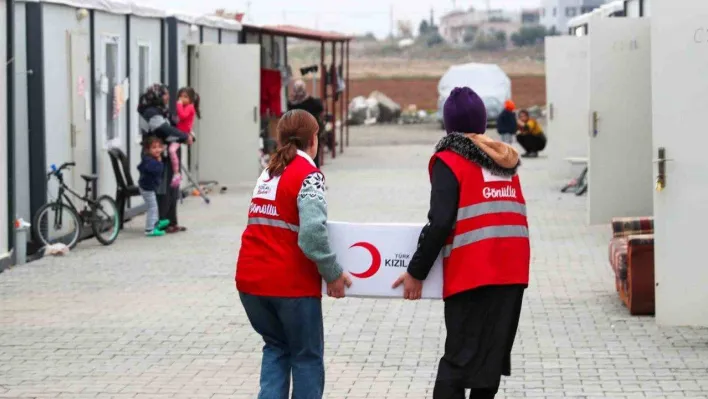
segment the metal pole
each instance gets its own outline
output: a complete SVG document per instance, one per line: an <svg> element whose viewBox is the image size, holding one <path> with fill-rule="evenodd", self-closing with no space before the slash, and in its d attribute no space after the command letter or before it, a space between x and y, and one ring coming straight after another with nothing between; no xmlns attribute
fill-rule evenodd
<svg viewBox="0 0 708 399"><path fill-rule="evenodd" d="M336 91L336 83L333 79L336 71L336 41L332 41L332 66L331 68L333 73L330 76L330 84L332 95L332 141L331 145L332 157L336 159L337 147L336 125L337 117L337 109L338 101Z"/></svg>
<svg viewBox="0 0 708 399"><path fill-rule="evenodd" d="M348 106L348 102L345 97L345 93L341 93L340 104L340 111L342 122L340 126L340 136L339 140L340 146L340 153L343 153L344 149L344 127L347 122L347 118L345 110ZM344 70L345 42L343 41L340 45L340 56L341 74L344 75L345 71ZM338 77L344 81L344 77L338 75Z"/></svg>
<svg viewBox="0 0 708 399"><path fill-rule="evenodd" d="M350 42L351 41L347 40L346 45L346 69L345 96L347 104L349 104L350 98L350 66L349 62L350 56ZM349 147L349 126L347 123L346 130L346 146ZM348 120L348 105L346 109L347 118Z"/></svg>
<svg viewBox="0 0 708 399"><path fill-rule="evenodd" d="M6 77L7 97L6 101L7 121L7 164L4 166L7 168L8 184L7 192L8 196L7 209L7 219L9 223L7 227L8 239L8 249L15 248L15 259L18 259L19 254L24 257L26 254L26 249L21 248L21 244L26 247L26 238L21 238L25 241L20 243L15 234L14 221L18 216L16 213L16 192L15 149L16 138L15 125L15 76L16 72L14 59L15 59L15 1L8 1L6 4L6 38L7 42L6 47Z"/></svg>
<svg viewBox="0 0 708 399"><path fill-rule="evenodd" d="M320 87L321 99L324 110L324 117L327 113L327 104L326 85L326 81L325 68L326 70L325 61L325 45L324 41L321 41L321 58L320 63L321 83L320 81L321 89ZM325 158L321 151L318 151L321 166L324 166L324 162Z"/></svg>

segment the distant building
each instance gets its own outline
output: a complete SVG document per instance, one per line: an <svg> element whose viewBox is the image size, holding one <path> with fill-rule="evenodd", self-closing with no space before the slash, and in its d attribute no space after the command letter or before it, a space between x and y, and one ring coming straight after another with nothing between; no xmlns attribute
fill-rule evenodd
<svg viewBox="0 0 708 399"><path fill-rule="evenodd" d="M446 42L454 44L460 44L464 43L464 38L465 34L469 28L475 28L479 26L481 22L478 15L472 10L468 11L457 10L446 14L441 17L439 27L439 32Z"/></svg>
<svg viewBox="0 0 708 399"><path fill-rule="evenodd" d="M439 31L444 40L449 43L461 45L465 43L465 37L470 30L492 32L505 32L509 36L519 30L524 20L524 13L517 11L515 12L501 9L485 10L480 10L470 9L466 11L460 10L453 11L441 17L439 27ZM533 16L526 16L527 19L533 19ZM528 12L533 15L533 9Z"/></svg>
<svg viewBox="0 0 708 399"><path fill-rule="evenodd" d="M541 16L541 8L535 9L523 9L521 12L521 25L539 25Z"/></svg>
<svg viewBox="0 0 708 399"><path fill-rule="evenodd" d="M604 4L607 0L542 0L542 5L540 19L541 24L550 30L554 28L556 32L561 33L567 32L569 20L577 16L590 12L595 9Z"/></svg>

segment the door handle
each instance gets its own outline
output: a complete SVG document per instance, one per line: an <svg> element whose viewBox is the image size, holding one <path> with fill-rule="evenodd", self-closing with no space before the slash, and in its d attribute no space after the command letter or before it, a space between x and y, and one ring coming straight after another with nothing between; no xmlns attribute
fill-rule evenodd
<svg viewBox="0 0 708 399"><path fill-rule="evenodd" d="M593 137L596 137L598 134L598 128L599 122L598 124L600 117L599 119L598 114L595 110L592 115L592 121Z"/></svg>
<svg viewBox="0 0 708 399"><path fill-rule="evenodd" d="M554 108L553 103L550 103L549 106L549 116L550 120L553 120L554 118Z"/></svg>
<svg viewBox="0 0 708 399"><path fill-rule="evenodd" d="M666 158L666 149L663 147L658 147L658 158L652 162L658 164L658 169L656 185L656 192L662 192L666 185L666 162L673 161Z"/></svg>
<svg viewBox="0 0 708 399"><path fill-rule="evenodd" d="M74 148L76 147L76 125L72 123L70 129L71 143L71 147Z"/></svg>
<svg viewBox="0 0 708 399"><path fill-rule="evenodd" d="M253 120L255 124L257 121L257 112L258 106L254 106L253 109Z"/></svg>

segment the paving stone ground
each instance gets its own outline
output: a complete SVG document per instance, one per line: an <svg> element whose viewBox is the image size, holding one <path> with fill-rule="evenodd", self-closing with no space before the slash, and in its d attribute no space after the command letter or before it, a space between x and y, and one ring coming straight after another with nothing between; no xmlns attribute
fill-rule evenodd
<svg viewBox="0 0 708 399"><path fill-rule="evenodd" d="M103 247L94 241L82 242L68 257L44 259L0 274L0 398L255 398L258 387L261 342L249 325L234 290L233 275L235 260L249 200L249 190L236 190L224 195L215 194L209 207L197 199L188 199L180 209L181 221L191 229L183 234L148 240L142 236L142 218L131 221L113 246ZM608 226L586 227L585 198L557 192L563 181L552 177L548 159L527 160L521 172L530 218L533 255L532 273L513 356L513 376L504 381L499 397L598 398L649 397L708 397L708 329L658 328L653 318L630 317L617 298L607 258ZM359 299L324 300L326 336L327 398L430 398L444 336L442 302ZM345 155L326 165L331 219L351 221L424 222L428 199L427 160L440 132L429 126L352 128L352 143Z"/></svg>

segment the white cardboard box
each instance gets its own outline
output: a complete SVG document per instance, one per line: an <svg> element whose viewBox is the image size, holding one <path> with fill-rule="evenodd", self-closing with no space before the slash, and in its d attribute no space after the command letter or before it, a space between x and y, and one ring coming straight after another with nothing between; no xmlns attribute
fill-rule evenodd
<svg viewBox="0 0 708 399"><path fill-rule="evenodd" d="M346 292L347 297L382 297L403 298L403 287L392 289L392 284L406 269L417 247L418 238L423 226L414 224L377 224L334 222L328 222L330 242L340 264L352 277L352 285ZM439 256L423 285L422 298L442 299L442 260ZM326 285L323 281L323 293L326 294Z"/></svg>

